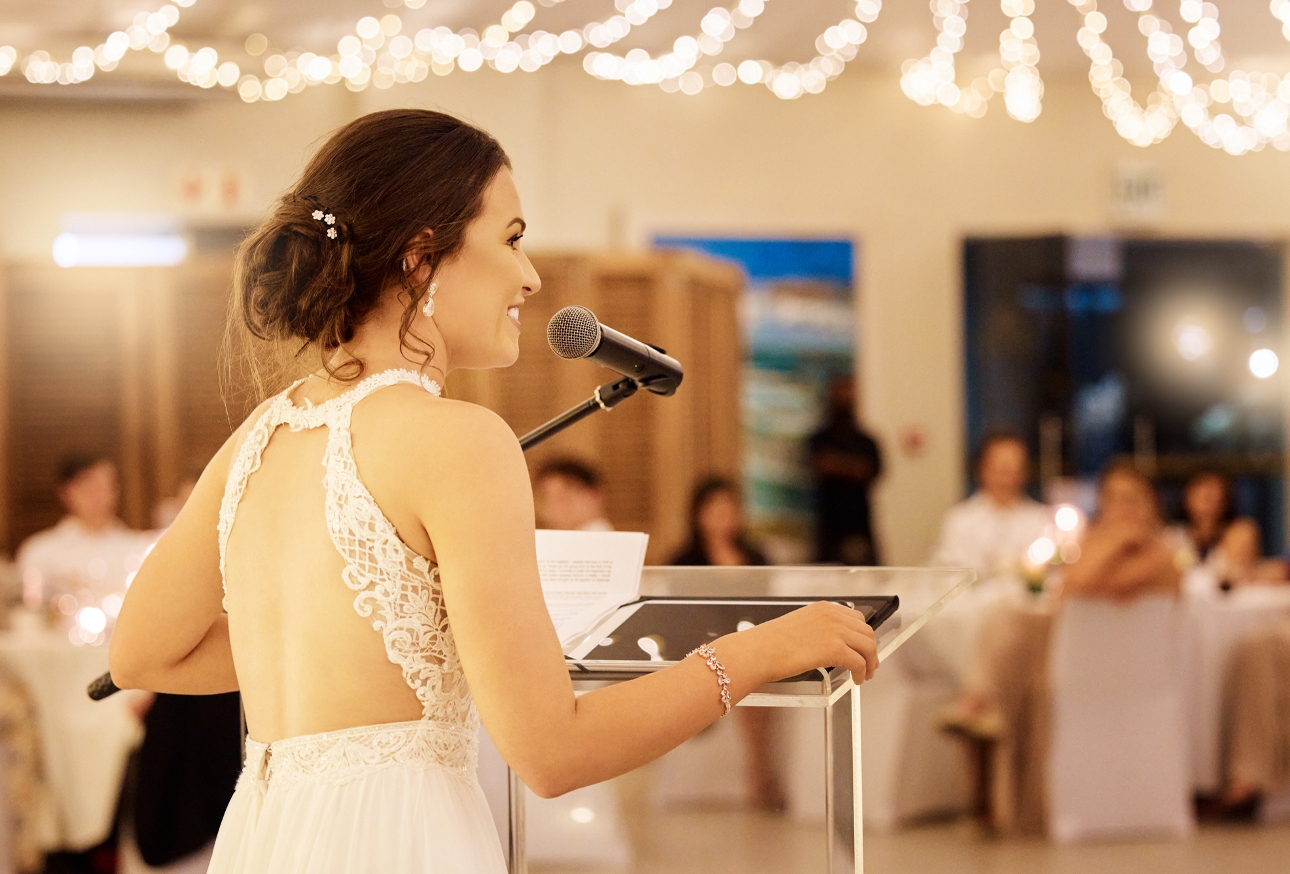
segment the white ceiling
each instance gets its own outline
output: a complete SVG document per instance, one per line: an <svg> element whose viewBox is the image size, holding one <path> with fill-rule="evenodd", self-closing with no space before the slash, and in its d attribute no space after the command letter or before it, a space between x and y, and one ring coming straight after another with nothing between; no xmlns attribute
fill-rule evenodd
<svg viewBox="0 0 1290 874"><path fill-rule="evenodd" d="M422 8L410 11L397 0L196 0L172 30L172 38L194 49L208 44L249 70L259 64L241 49L245 36L257 31L267 36L273 50L299 49L329 54L362 15L400 14L407 33L429 26L482 28L497 21L512 0L427 0ZM76 45L101 43L110 31L128 26L136 12L159 9L160 0L0 0L0 45L11 44L22 54L42 47L63 60ZM722 59L762 58L776 62L805 61L814 56L813 42L825 27L851 15L855 7L847 0L770 0L756 24L727 45ZM1290 72L1290 47L1265 0L1219 0L1221 39L1230 67ZM923 56L934 45L935 33L927 0L887 0L879 19L869 26L869 36L853 64L873 68L895 68L907 58ZM1074 40L1081 18L1066 0L1037 0L1036 36L1041 52L1040 73L1087 69L1087 60ZM672 5L614 47L621 52L637 46L656 52L668 47L678 35L698 33L698 21L716 0L674 0ZM976 0L971 4L963 66L973 71L997 63L998 36L1007 21L995 0ZM1118 0L1101 0L1099 7L1111 19L1106 37L1128 70L1149 73L1144 38L1136 31L1136 17ZM616 15L612 0L566 0L552 7L541 6L529 29L557 32ZM131 52L120 69L103 77L149 79L169 75L157 54ZM1175 31L1185 34L1186 26L1177 15L1178 0L1157 0L1157 12L1172 19ZM21 79L16 67L5 79Z"/></svg>

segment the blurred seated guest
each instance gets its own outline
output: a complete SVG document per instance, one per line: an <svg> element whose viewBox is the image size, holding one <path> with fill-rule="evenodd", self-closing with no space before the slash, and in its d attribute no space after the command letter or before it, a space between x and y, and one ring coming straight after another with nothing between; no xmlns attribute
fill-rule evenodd
<svg viewBox="0 0 1290 874"><path fill-rule="evenodd" d="M1151 593L1178 594L1180 577L1173 545L1162 530L1157 495L1150 480L1129 463L1114 463L1103 473L1099 487L1099 512L1081 544L1080 558L1070 566L1061 583L1062 597L1088 597L1127 601Z"/></svg>
<svg viewBox="0 0 1290 874"><path fill-rule="evenodd" d="M854 377L850 374L838 374L829 383L825 426L809 438L809 456L816 487L816 561L854 565L873 565L881 563L872 528L869 490L882 472L882 457L876 441L857 426L856 418Z"/></svg>
<svg viewBox="0 0 1290 874"><path fill-rule="evenodd" d="M1028 447L1023 437L1014 431L1000 430L988 433L982 441L976 458L975 471L978 488L969 498L950 509L946 515L932 561L933 566L969 567L976 571L979 581L1015 571L1031 544L1043 535L1052 518L1051 508L1028 497L1025 492L1029 469Z"/></svg>
<svg viewBox="0 0 1290 874"><path fill-rule="evenodd" d="M534 476L534 495L537 526L541 528L560 530L612 531L613 527L607 518L601 476L594 468L579 460L567 457L556 457L542 464Z"/></svg>
<svg viewBox="0 0 1290 874"><path fill-rule="evenodd" d="M107 595L123 596L133 572L138 569L153 538L149 534L130 529L117 516L120 495L116 465L108 456L97 454L76 454L63 459L57 473L58 496L66 514L55 526L30 536L20 545L16 559L23 582L25 602L48 602L63 594L81 595L87 593L97 607Z"/></svg>
<svg viewBox="0 0 1290 874"><path fill-rule="evenodd" d="M722 477L711 477L700 482L693 493L690 509L690 533L688 543L671 561L672 566L762 566L767 564L765 557L747 538L740 491L733 481ZM748 761L748 791L751 802L759 809L778 811L785 807L785 795L778 776L773 747L774 715L771 709L756 707L739 709L738 721Z"/></svg>
<svg viewBox="0 0 1290 874"><path fill-rule="evenodd" d="M692 496L690 511L690 535L686 545L672 560L670 564L684 566L760 566L768 564L765 557L749 540L747 536L740 492L735 483L725 477L711 477L699 483Z"/></svg>
<svg viewBox="0 0 1290 874"><path fill-rule="evenodd" d="M154 506L152 516L152 525L154 529L166 529L174 522L196 485L201 471L187 474L177 484L174 494L160 499Z"/></svg>
<svg viewBox="0 0 1290 874"><path fill-rule="evenodd" d="M1267 560L1262 559L1261 532L1257 522L1250 517L1236 517L1231 483L1228 478L1214 471L1203 471L1192 476L1186 483L1183 493L1184 523L1169 528L1169 533L1185 556L1185 563L1206 570L1216 584L1224 588L1259 581L1283 581L1289 576L1286 562L1279 558Z"/></svg>
<svg viewBox="0 0 1290 874"><path fill-rule="evenodd" d="M976 787L976 813L999 834L1042 834L1046 826L1046 772L1050 730L1047 655L1052 622L1062 600L1073 598L1100 598L1123 602L1152 593L1177 594L1181 582L1173 547L1163 535L1156 493L1151 482L1131 465L1115 462L1102 473L1098 491L1098 513L1082 541L1079 558L1066 571L1057 601L1001 605L984 619L959 703L942 718L942 727L969 742L969 755Z"/></svg>
<svg viewBox="0 0 1290 874"><path fill-rule="evenodd" d="M1228 667L1225 692L1224 759L1225 788L1217 805L1201 804L1200 815L1211 814L1221 818L1256 819L1263 798L1290 786L1290 622L1284 622L1256 632L1237 646Z"/></svg>

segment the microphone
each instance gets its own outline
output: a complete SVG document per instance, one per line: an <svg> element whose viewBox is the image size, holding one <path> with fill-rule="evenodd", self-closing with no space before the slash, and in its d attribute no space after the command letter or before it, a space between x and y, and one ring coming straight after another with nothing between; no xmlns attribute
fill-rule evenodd
<svg viewBox="0 0 1290 874"><path fill-rule="evenodd" d="M589 309L579 306L567 306L557 312L548 322L547 337L552 350L561 358L572 360L587 358L604 367L631 378L642 388L659 395L673 395L683 378L683 366L663 350L641 342L601 324Z"/></svg>

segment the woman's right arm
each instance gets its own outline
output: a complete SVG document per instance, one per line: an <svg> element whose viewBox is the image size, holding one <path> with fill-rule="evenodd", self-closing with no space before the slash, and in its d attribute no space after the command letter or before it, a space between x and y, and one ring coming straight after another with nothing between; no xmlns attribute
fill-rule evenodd
<svg viewBox="0 0 1290 874"><path fill-rule="evenodd" d="M455 644L482 718L503 757L534 792L550 797L627 772L664 754L722 716L717 676L696 656L651 675L575 697L563 653L544 602L537 571L532 500L527 469L515 437L500 419L480 407L440 402L426 406L418 432L430 435L415 509L434 547ZM857 611L823 602L713 643L730 677L730 696L735 702L766 683L818 667L840 665L850 669L858 682L872 675L877 666L875 637Z"/></svg>

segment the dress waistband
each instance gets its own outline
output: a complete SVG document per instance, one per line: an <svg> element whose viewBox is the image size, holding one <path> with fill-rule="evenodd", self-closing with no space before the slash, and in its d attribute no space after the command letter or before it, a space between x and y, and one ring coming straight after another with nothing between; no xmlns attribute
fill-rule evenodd
<svg viewBox="0 0 1290 874"><path fill-rule="evenodd" d="M475 733L459 725L428 720L418 720L356 727L288 738L267 745L247 737L245 765L238 784L248 781L264 786L271 781L302 779L341 783L363 776L374 770L397 764L418 768L438 767L462 776L475 776L479 742Z"/></svg>

